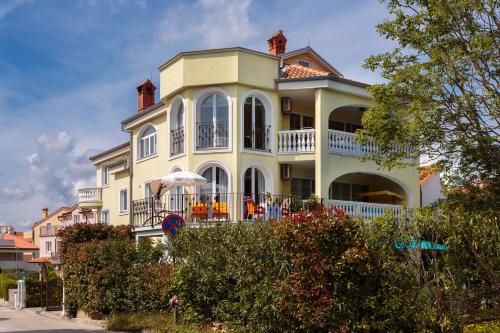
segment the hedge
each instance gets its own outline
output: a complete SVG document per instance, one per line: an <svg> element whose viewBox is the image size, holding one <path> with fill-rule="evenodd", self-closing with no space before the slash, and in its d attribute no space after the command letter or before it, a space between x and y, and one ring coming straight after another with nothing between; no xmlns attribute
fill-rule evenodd
<svg viewBox="0 0 500 333"><path fill-rule="evenodd" d="M159 261L164 254L164 246L160 244L154 244L147 238L137 247L129 227L117 227L101 224L77 224L63 230L60 234L62 241L62 258L64 266L64 279L66 295L66 306L70 316L75 316L78 310L83 310L92 317L96 318L115 313L127 313L133 311L153 311L168 309L168 293L160 291L161 287L168 286L170 266Z"/></svg>

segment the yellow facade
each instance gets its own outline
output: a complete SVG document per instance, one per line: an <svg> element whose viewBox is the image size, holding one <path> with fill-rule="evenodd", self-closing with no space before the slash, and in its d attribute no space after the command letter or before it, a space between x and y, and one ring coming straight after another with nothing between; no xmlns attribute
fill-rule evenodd
<svg viewBox="0 0 500 333"><path fill-rule="evenodd" d="M48 215L48 216L34 223L32 227L32 240L35 245L40 245L40 231L42 227L46 227L49 223L53 227L61 226L62 222L58 219L61 215L69 211L71 209L68 207L61 207ZM26 238L26 233L25 236Z"/></svg>
<svg viewBox="0 0 500 333"><path fill-rule="evenodd" d="M281 176L281 164L291 164L291 178L314 180L313 192L323 198L329 198L331 183L339 178L356 184L356 174L363 174L364 179L370 182L370 191L388 190L404 197L407 207L419 207L418 166L389 171L379 169L374 161L360 162L359 157L332 153L330 143L332 119L339 122L353 123L361 121L347 112L337 114L331 113L340 108L355 108L369 107L370 99L366 93L357 93L361 88L357 86L351 89L350 82L334 82L318 87L314 81L292 83L289 88L280 89L278 85L280 58L240 48L200 52L182 53L160 67L160 97L163 105L138 117L122 123L124 130L131 134L131 151L117 158L129 157L130 168L112 175L107 186L100 184L102 166L112 161L105 159L96 165L97 173L97 186L102 188L102 204L98 209L109 211L110 224L134 223L129 215L132 201L144 199L146 183L166 175L177 169L192 171L201 174L205 167L213 165L221 168L227 173L227 191L233 193L244 193L244 174L248 168L255 167L265 176L265 190L275 194L292 195L292 180L283 180ZM228 102L228 147L209 150L196 149L200 135L199 118L201 105L208 97L217 95ZM277 131L288 131L290 127L290 115L282 113L281 98L292 96L293 113L302 117L305 124L304 116L314 118L314 127L315 147L306 152L281 153ZM266 128L268 133L265 150L245 149L244 103L248 97L255 97L264 104ZM172 156L172 128L179 106L183 105L184 152ZM156 153L141 159L138 155L140 138L150 125L156 129ZM123 187L128 189L129 210L123 214L119 213L120 191ZM230 215L241 218L242 203L235 201ZM291 60L306 59L312 63L311 67L321 68L311 56L303 55Z"/></svg>

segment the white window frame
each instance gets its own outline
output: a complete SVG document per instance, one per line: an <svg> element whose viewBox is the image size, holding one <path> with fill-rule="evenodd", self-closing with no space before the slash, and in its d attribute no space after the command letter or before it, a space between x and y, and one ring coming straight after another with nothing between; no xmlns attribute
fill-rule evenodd
<svg viewBox="0 0 500 333"><path fill-rule="evenodd" d="M198 93L194 99L194 107L195 113L193 118L192 116L192 122L194 130L192 132L192 145L194 154L207 153L230 152L232 151L232 107L232 101L231 97L224 89L216 87L212 87L203 90ZM224 148L204 149L197 149L197 137L198 133L197 126L197 122L201 115L201 107L206 98L212 95L219 95L226 99L228 107L228 147Z"/></svg>
<svg viewBox="0 0 500 333"><path fill-rule="evenodd" d="M109 210L105 209L107 210L102 210L101 213L101 223L105 224L109 224Z"/></svg>
<svg viewBox="0 0 500 333"><path fill-rule="evenodd" d="M240 102L240 109L241 115L240 128L241 136L240 151L242 152L255 154L260 155L274 155L275 149L275 140L276 132L274 128L275 120L275 109L273 103L271 99L265 92L260 90L255 89L249 91L245 94L243 96ZM243 113L245 102L248 97L254 97L259 99L263 104L265 109L265 113L266 127L269 127L269 133L270 133L268 150L257 150L244 147L244 111ZM252 121L254 121L255 113L252 109Z"/></svg>
<svg viewBox="0 0 500 333"><path fill-rule="evenodd" d="M110 185L109 184L109 169L107 165L105 165L101 167L101 185L102 187Z"/></svg>
<svg viewBox="0 0 500 333"><path fill-rule="evenodd" d="M186 154L187 129L186 122L186 105L181 95L178 95L173 98L171 103L169 109L167 109L167 121L169 125L168 144L168 159L171 160L178 158ZM182 104L183 109L181 123L184 129L183 152L178 154L172 155L172 150L173 145L172 138L172 131L179 128L179 110Z"/></svg>
<svg viewBox="0 0 500 333"><path fill-rule="evenodd" d="M126 214L128 211L128 204L129 206L128 199L128 188L121 188L119 191L119 201L118 205L119 209L118 209L120 214ZM122 193L125 192L125 201L122 201ZM123 203L123 207L122 205Z"/></svg>
<svg viewBox="0 0 500 333"><path fill-rule="evenodd" d="M138 136L137 143L137 161L143 160L157 155L158 149L157 144L158 146L158 135L157 137L158 132L157 128L151 124L145 124L141 129ZM154 129L154 133L149 134L144 136L143 133L147 131L150 127Z"/></svg>
<svg viewBox="0 0 500 333"><path fill-rule="evenodd" d="M76 223L80 223L80 215L73 215L73 221L76 225Z"/></svg>
<svg viewBox="0 0 500 333"><path fill-rule="evenodd" d="M52 253L52 241L46 241L45 244L45 252L48 253Z"/></svg>

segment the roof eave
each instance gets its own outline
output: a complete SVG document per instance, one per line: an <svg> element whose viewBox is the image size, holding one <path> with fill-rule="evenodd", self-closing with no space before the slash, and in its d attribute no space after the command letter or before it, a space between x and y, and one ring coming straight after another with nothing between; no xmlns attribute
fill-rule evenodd
<svg viewBox="0 0 500 333"><path fill-rule="evenodd" d="M335 81L344 83L352 85L359 87L364 88L370 87L370 85L365 83L359 82L332 75L327 75L323 76L312 76L308 77L292 78L278 79L274 81L279 82L290 82L303 81L328 80Z"/></svg>
<svg viewBox="0 0 500 333"><path fill-rule="evenodd" d="M279 56L275 56L270 54L238 46L238 47L219 48L215 49L210 49L190 51L180 52L168 60L157 68L160 72L162 70L170 64L174 62L178 59L184 56L189 55L216 53L224 52L241 51L251 53L279 60L280 58Z"/></svg>

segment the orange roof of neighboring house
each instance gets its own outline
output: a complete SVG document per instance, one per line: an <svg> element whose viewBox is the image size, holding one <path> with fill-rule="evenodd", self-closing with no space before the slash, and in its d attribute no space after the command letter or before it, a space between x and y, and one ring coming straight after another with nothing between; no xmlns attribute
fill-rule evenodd
<svg viewBox="0 0 500 333"><path fill-rule="evenodd" d="M25 239L23 235L16 235L4 234L3 237L4 240L10 240L14 241L14 243L15 247L19 249L34 250L38 250L39 246L34 245L31 240Z"/></svg>
<svg viewBox="0 0 500 333"><path fill-rule="evenodd" d="M49 257L42 257L34 259L33 259L28 262L32 263L49 263L51 262L51 258Z"/></svg>
<svg viewBox="0 0 500 333"><path fill-rule="evenodd" d="M316 69L295 64L291 64L293 65L286 65L283 70L282 77L281 76L282 79L291 78L298 78L307 77L322 76L335 75L332 73L321 70Z"/></svg>
<svg viewBox="0 0 500 333"><path fill-rule="evenodd" d="M419 182L421 186L423 185L432 178L432 176L436 174L440 170L434 165L430 165L428 166L424 166L420 167L419 172L420 173Z"/></svg>

